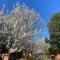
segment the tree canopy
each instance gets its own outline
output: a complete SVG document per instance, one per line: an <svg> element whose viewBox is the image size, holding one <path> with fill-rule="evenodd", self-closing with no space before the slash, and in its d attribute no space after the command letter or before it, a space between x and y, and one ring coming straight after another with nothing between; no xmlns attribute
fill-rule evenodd
<svg viewBox="0 0 60 60"><path fill-rule="evenodd" d="M23 49L27 51L34 51L35 50L34 47L35 49L34 43L32 39L32 36L36 35L41 32L39 31L42 30L43 26L44 25L45 27L44 23L40 20L40 17L38 13L33 9L31 9L33 10L29 9L29 7L24 4L20 6L17 5L12 11L11 13L10 11L10 14L6 16L3 15L3 13L4 9L3 8L1 13L0 11L0 41L2 45L2 43L5 44L6 48L10 49L9 50L9 52L19 51ZM42 24L40 25L42 28L36 27L36 24L33 23L37 23L36 22L38 21Z"/></svg>
<svg viewBox="0 0 60 60"><path fill-rule="evenodd" d="M49 42L51 46L49 49L50 53L53 54L57 54L55 53L60 52L60 13L58 13L54 15L53 16L50 21L48 25L50 34L50 41Z"/></svg>

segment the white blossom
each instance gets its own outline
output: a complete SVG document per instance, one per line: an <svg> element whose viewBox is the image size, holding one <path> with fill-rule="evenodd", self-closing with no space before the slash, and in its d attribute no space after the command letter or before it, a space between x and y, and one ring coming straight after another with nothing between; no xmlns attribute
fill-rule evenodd
<svg viewBox="0 0 60 60"><path fill-rule="evenodd" d="M39 32L37 28L33 29L35 30L32 29L34 25L34 23L40 19L39 16L39 14L35 11L32 9L33 10L29 9L29 7L24 4L24 5L19 6L19 4L17 7L12 10L12 12L10 12L10 13L8 16L4 16L3 13L0 17L0 31L4 36L2 37L7 37L5 41L2 43L5 43L7 47L8 48L9 48L10 53L12 51L13 53L13 49L15 52L17 50L18 51L24 49L30 51L30 50L33 51L34 49L34 44L32 40L32 36L38 34ZM36 34L31 33L33 32ZM2 11L3 11L3 10L2 9Z"/></svg>

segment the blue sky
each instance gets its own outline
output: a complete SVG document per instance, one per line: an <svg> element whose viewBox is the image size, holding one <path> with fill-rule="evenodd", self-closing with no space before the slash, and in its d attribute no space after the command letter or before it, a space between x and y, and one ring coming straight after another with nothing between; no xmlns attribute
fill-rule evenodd
<svg viewBox="0 0 60 60"><path fill-rule="evenodd" d="M54 13L60 12L60 0L19 0L20 4L25 3L27 5L32 9L33 7L39 14L40 12L41 17L43 18L45 22L48 22L50 20L51 16L53 16ZM14 8L11 6L17 2L17 0L0 0L0 9L2 9L3 4L6 4L6 9L10 9L8 10L10 11ZM44 33L43 36L44 37L49 37L48 31L47 27L46 27L44 32L42 33ZM36 37L39 38L39 37L40 36ZM6 11L5 10L5 12L6 12Z"/></svg>

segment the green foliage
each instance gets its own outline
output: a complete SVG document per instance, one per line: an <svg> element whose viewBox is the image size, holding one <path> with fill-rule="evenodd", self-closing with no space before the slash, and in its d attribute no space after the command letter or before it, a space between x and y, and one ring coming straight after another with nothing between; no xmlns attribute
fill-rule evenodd
<svg viewBox="0 0 60 60"><path fill-rule="evenodd" d="M50 33L50 41L48 42L51 46L49 49L50 53L53 54L57 54L55 53L60 52L60 13L58 13L54 15L51 19L51 20L48 25Z"/></svg>

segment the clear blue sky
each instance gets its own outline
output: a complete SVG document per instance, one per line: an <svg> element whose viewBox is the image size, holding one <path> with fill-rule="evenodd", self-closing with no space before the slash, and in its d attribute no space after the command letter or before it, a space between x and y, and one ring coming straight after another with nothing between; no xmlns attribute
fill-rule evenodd
<svg viewBox="0 0 60 60"><path fill-rule="evenodd" d="M34 8L37 12L39 12L41 16L44 20L44 21L48 22L46 21L49 21L50 17L55 13L60 12L60 0L19 0L22 5L22 3L26 3L26 6L27 4L30 8ZM8 11L11 11L13 7L12 6L13 4L17 2L17 0L0 0L0 9L2 9L3 4L6 4L6 8L10 10ZM44 36L48 37L49 36L48 31L48 29L46 28L43 35ZM36 37L39 38L39 37L40 36Z"/></svg>

